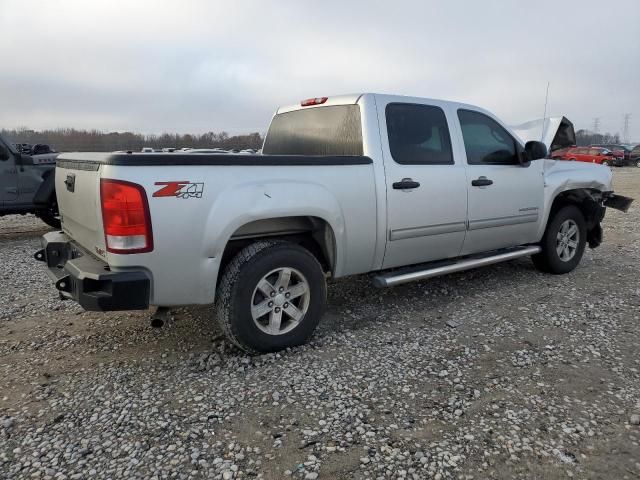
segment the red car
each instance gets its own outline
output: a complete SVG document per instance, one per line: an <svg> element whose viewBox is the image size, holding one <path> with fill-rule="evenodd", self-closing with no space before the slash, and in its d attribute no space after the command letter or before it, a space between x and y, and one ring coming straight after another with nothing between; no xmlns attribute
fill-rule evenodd
<svg viewBox="0 0 640 480"><path fill-rule="evenodd" d="M554 152L552 158L565 160L586 162L591 163L595 163L607 166L615 165L617 159L611 151L607 149L599 147L573 147L563 151Z"/></svg>

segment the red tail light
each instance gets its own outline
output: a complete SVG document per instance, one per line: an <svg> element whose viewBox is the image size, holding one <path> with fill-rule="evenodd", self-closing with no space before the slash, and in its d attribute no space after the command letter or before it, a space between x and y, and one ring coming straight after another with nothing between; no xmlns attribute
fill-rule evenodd
<svg viewBox="0 0 640 480"><path fill-rule="evenodd" d="M124 181L108 179L101 179L100 185L101 205L107 252L122 254L141 253L153 251L153 240L150 213L145 190L141 185Z"/></svg>
<svg viewBox="0 0 640 480"><path fill-rule="evenodd" d="M302 107L315 105L324 104L328 99L328 97L320 97L316 98L312 98L304 100L301 101L301 105Z"/></svg>

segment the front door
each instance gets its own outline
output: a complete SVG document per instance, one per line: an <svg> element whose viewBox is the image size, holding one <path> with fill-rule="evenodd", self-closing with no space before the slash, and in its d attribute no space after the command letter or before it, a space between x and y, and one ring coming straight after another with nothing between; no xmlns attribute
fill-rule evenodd
<svg viewBox="0 0 640 480"><path fill-rule="evenodd" d="M387 238L383 268L389 268L458 256L464 240L467 209L467 196L464 165L461 158L455 158L451 143L447 105L414 103L391 103L379 102L377 106L381 130L387 193Z"/></svg>
<svg viewBox="0 0 640 480"><path fill-rule="evenodd" d="M531 161L527 167L520 164L518 157L518 145L515 139L496 121L483 113L472 110L460 109L457 114L460 124L467 159L468 197L468 230L462 251L463 255L487 251L530 243L537 241L538 228L543 212L544 183L543 178L543 161Z"/></svg>

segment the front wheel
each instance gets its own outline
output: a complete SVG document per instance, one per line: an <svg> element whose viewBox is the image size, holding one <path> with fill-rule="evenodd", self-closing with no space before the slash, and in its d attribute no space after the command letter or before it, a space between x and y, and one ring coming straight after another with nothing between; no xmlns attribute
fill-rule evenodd
<svg viewBox="0 0 640 480"><path fill-rule="evenodd" d="M575 205L568 205L558 210L554 216L550 219L540 245L542 249L540 253L532 256L533 264L541 271L554 274L563 274L572 271L579 263L583 255L586 243L586 223L582 213Z"/></svg>
<svg viewBox="0 0 640 480"><path fill-rule="evenodd" d="M305 343L314 331L324 311L326 300L326 281L321 265L309 251L296 244L280 241L259 241L241 250L227 266L220 282L216 307L216 317L225 334L236 346L250 353L273 352Z"/></svg>
<svg viewBox="0 0 640 480"><path fill-rule="evenodd" d="M608 166L606 167L610 166L610 163L607 161L603 161L602 164L604 166Z"/></svg>

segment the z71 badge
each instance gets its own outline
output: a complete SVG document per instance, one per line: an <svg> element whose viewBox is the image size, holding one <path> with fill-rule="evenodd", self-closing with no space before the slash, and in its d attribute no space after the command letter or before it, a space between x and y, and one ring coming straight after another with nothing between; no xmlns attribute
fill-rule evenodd
<svg viewBox="0 0 640 480"><path fill-rule="evenodd" d="M153 197L173 197L185 199L192 198L202 198L204 183L197 183L186 181L172 181L168 182L155 182L155 185L163 185L163 187L153 193Z"/></svg>

